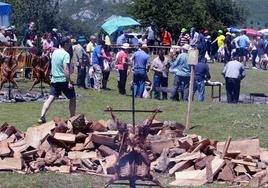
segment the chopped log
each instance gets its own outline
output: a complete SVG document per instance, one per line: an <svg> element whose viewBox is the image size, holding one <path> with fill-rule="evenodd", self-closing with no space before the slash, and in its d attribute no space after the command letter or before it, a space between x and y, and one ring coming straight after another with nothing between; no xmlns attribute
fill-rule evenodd
<svg viewBox="0 0 268 188"><path fill-rule="evenodd" d="M72 152L68 152L68 158L73 159L84 159L93 158L97 158L97 153L95 152L84 152L74 151L70 151Z"/></svg>
<svg viewBox="0 0 268 188"><path fill-rule="evenodd" d="M196 170L201 170L205 168L207 163L207 161L211 161L214 157L214 156L209 155L211 156L206 156L202 158L197 159L195 162L194 166Z"/></svg>
<svg viewBox="0 0 268 188"><path fill-rule="evenodd" d="M25 139L22 139L14 143L10 144L9 145L9 146L14 153L19 153L27 149L28 145L26 143Z"/></svg>
<svg viewBox="0 0 268 188"><path fill-rule="evenodd" d="M116 171L115 167L118 159L116 155L111 155L106 157L105 158L105 163L104 168L106 168L107 174L114 174Z"/></svg>
<svg viewBox="0 0 268 188"><path fill-rule="evenodd" d="M119 155L118 152L117 152L114 150L104 145L102 145L97 149L101 152L102 156L106 157L111 155L115 155L118 156Z"/></svg>
<svg viewBox="0 0 268 188"><path fill-rule="evenodd" d="M175 162L186 161L193 160L199 158L201 158L204 154L199 153L201 152L191 153L187 153L189 152L182 154L174 158L170 159L171 162Z"/></svg>
<svg viewBox="0 0 268 188"><path fill-rule="evenodd" d="M240 151L240 155L244 156L248 156L259 157L260 155L260 143L259 139L248 139L250 140L246 140L232 141L230 145L228 150L229 152L236 151ZM218 142L217 145L217 150L221 152L223 152L223 148L225 144L225 142Z"/></svg>
<svg viewBox="0 0 268 188"><path fill-rule="evenodd" d="M204 180L205 183L206 181L205 177L206 175L204 170L193 170L191 171L187 171L175 172L175 176L176 180L187 180L191 179Z"/></svg>
<svg viewBox="0 0 268 188"><path fill-rule="evenodd" d="M3 157L9 156L11 153L11 151L8 145L8 141L7 140L3 140L5 141L0 142L0 156Z"/></svg>
<svg viewBox="0 0 268 188"><path fill-rule="evenodd" d="M85 140L88 136L88 135L80 132L76 135L75 139L76 137L76 142L83 143L85 142Z"/></svg>
<svg viewBox="0 0 268 188"><path fill-rule="evenodd" d="M63 142L70 144L71 144L75 143L76 135L67 133L55 133L54 137L55 139L60 141Z"/></svg>
<svg viewBox="0 0 268 188"><path fill-rule="evenodd" d="M218 181L219 180L227 181L231 183L233 182L235 178L235 174L233 168L234 170L234 164L232 163L227 163L220 173L218 177Z"/></svg>
<svg viewBox="0 0 268 188"><path fill-rule="evenodd" d="M263 186L268 183L268 172L266 171L262 172L260 172L262 173L252 178L249 182L248 186L251 187L259 187Z"/></svg>
<svg viewBox="0 0 268 188"><path fill-rule="evenodd" d="M260 152L260 160L263 161L268 162L268 151L264 151L266 150Z"/></svg>
<svg viewBox="0 0 268 188"><path fill-rule="evenodd" d="M182 171L188 168L193 165L193 162L191 161L182 161L178 163L173 166L169 171L169 175L172 175L176 173L174 172Z"/></svg>
<svg viewBox="0 0 268 188"><path fill-rule="evenodd" d="M231 159L231 162L236 164L240 164L244 165L249 166L257 167L257 163L252 162L248 162L241 160Z"/></svg>
<svg viewBox="0 0 268 188"><path fill-rule="evenodd" d="M93 123L90 128L94 131L107 131L107 121L102 120L98 120L100 121L94 122Z"/></svg>
<svg viewBox="0 0 268 188"><path fill-rule="evenodd" d="M206 147L210 144L210 141L207 139L203 139L205 140L200 141L196 147L193 147L191 148L192 152L190 153L194 153L203 149Z"/></svg>
<svg viewBox="0 0 268 188"><path fill-rule="evenodd" d="M83 132L84 128L85 130L86 124L85 119L83 114L79 114L77 115L72 117L68 120L67 125L69 129L70 125L73 126L70 128L74 130L73 131L74 133ZM69 121L69 125L68 123Z"/></svg>
<svg viewBox="0 0 268 188"><path fill-rule="evenodd" d="M169 164L168 153L169 152L168 148L164 148L159 158L152 164L151 165L153 169L159 172L165 172L167 169Z"/></svg>
<svg viewBox="0 0 268 188"><path fill-rule="evenodd" d="M19 158L3 158L5 159L0 159L0 170L21 170L22 168L22 160Z"/></svg>
<svg viewBox="0 0 268 188"><path fill-rule="evenodd" d="M98 135L110 136L114 136L118 135L118 131L108 131L102 132L98 131L94 131L93 134Z"/></svg>
<svg viewBox="0 0 268 188"><path fill-rule="evenodd" d="M84 150L84 144L82 143L78 143L73 147L70 149L73 151L80 151Z"/></svg>
<svg viewBox="0 0 268 188"><path fill-rule="evenodd" d="M242 165L238 164L234 169L234 171L238 174L243 174L247 172L247 169L243 166L245 165Z"/></svg>
<svg viewBox="0 0 268 188"><path fill-rule="evenodd" d="M165 139L167 140L163 140L151 141L150 142L151 151L154 153L161 154L164 148L168 148L168 149L176 146L177 145L175 140L173 139Z"/></svg>
<svg viewBox="0 0 268 188"><path fill-rule="evenodd" d="M184 149L189 150L193 145L193 139L187 136L188 137L181 138L177 141L179 141L179 147Z"/></svg>
<svg viewBox="0 0 268 188"><path fill-rule="evenodd" d="M2 132L0 132L0 141L6 140L8 137L8 135L6 133Z"/></svg>
<svg viewBox="0 0 268 188"><path fill-rule="evenodd" d="M71 166L66 165L62 165L61 167L60 165L59 172L62 173L70 173L71 171Z"/></svg>
<svg viewBox="0 0 268 188"><path fill-rule="evenodd" d="M183 153L187 152L186 151L185 149L177 148L170 148L169 151L169 157L172 157L170 158L175 157L182 154Z"/></svg>
<svg viewBox="0 0 268 188"><path fill-rule="evenodd" d="M92 138L92 142L100 145L104 145L109 147L113 147L111 148L115 147L115 137L111 137L99 135L93 134L91 140Z"/></svg>

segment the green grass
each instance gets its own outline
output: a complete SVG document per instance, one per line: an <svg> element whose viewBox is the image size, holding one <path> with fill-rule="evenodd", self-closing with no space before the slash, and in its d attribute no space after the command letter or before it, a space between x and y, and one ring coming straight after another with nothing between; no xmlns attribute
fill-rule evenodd
<svg viewBox="0 0 268 188"><path fill-rule="evenodd" d="M232 105L224 103L213 102L209 101L210 89L206 89L206 103L193 102L193 122L194 128L188 132L212 139L222 141L231 136L235 139L257 136L260 138L262 147L268 147L268 105L254 105L242 104ZM45 173L30 175L23 175L15 173L0 173L0 187L103 187L104 183L106 179L93 176L79 175L63 175L51 173ZM109 86L113 90L99 93L89 90L76 90L81 96L77 102L77 113L84 113L87 119L97 120L102 119L109 119L110 115L104 112L107 106L111 106L116 109L131 109L131 97L118 95L116 84L116 73L112 73ZM6 104L0 104L0 123L8 122L16 125L20 130L24 131L30 126L35 123L39 117L42 103L36 102L30 103ZM156 116L158 120L172 120L180 122L184 124L187 110L187 104L183 102L161 101L150 99L146 100L142 99L136 99L136 109L152 109L158 106L162 108L163 112ZM247 94L253 92L261 92L268 93L268 71L247 70L247 75L242 84L241 94ZM58 117L68 119L68 101L56 101L51 107L47 116L48 120ZM210 67L213 81L224 81L220 74L223 68L223 64L212 64ZM131 114L121 113L116 115L122 120L131 123ZM31 82L21 81L17 84L22 88L29 88ZM149 114L137 114L137 121L140 122L149 116ZM170 182L172 179L160 175L159 179L164 182ZM224 187L224 185L213 184L208 187ZM221 94L225 95L225 88ZM172 77L169 85L172 86ZM128 86L128 94L131 94ZM131 77L127 79L130 81Z"/></svg>

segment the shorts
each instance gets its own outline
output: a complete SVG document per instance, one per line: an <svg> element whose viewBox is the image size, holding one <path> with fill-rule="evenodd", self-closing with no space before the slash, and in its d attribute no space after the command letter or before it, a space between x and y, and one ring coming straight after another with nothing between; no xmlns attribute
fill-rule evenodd
<svg viewBox="0 0 268 188"><path fill-rule="evenodd" d="M240 57L247 56L248 52L246 48L240 48L239 51L239 55Z"/></svg>
<svg viewBox="0 0 268 188"><path fill-rule="evenodd" d="M57 97L59 97L59 95L61 95L62 92L68 99L71 99L75 97L76 96L74 88L70 89L68 86L68 82L59 82L57 83L51 83L50 95Z"/></svg>

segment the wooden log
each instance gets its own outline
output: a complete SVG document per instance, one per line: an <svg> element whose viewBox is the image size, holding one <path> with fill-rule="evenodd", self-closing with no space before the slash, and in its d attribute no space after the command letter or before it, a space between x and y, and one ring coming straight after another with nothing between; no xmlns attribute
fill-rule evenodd
<svg viewBox="0 0 268 188"><path fill-rule="evenodd" d="M178 163L173 166L169 171L169 175L173 175L176 173L174 172L182 171L188 168L193 165L193 162L191 161L182 161Z"/></svg>
<svg viewBox="0 0 268 188"><path fill-rule="evenodd" d="M102 120L98 120L100 121L94 122L93 123L90 128L94 131L107 131L107 121Z"/></svg>
<svg viewBox="0 0 268 188"><path fill-rule="evenodd" d="M248 166L257 167L257 163L252 162L248 162L241 160L231 159L231 162L236 164L240 164Z"/></svg>
<svg viewBox="0 0 268 188"><path fill-rule="evenodd" d="M218 177L218 181L219 180L227 181L232 183L233 182L235 178L235 174L233 169L234 167L235 166L231 163L227 163L220 173Z"/></svg>
<svg viewBox="0 0 268 188"><path fill-rule="evenodd" d="M66 165L62 165L61 167L60 165L59 172L62 173L70 173L71 171L71 166Z"/></svg>
<svg viewBox="0 0 268 188"><path fill-rule="evenodd" d="M199 153L201 152L191 153L187 153L189 152L182 154L174 158L170 159L171 162L175 162L186 161L197 159L202 157L203 156L205 155L203 154Z"/></svg>
<svg viewBox="0 0 268 188"><path fill-rule="evenodd" d="M63 142L70 144L76 143L75 142L76 136L75 134L63 133L55 133L54 137L55 139L60 141Z"/></svg>
<svg viewBox="0 0 268 188"><path fill-rule="evenodd" d="M164 148L168 148L168 149L176 146L176 141L173 139L166 139L166 140L150 141L150 147L152 152L154 153L161 154Z"/></svg>
<svg viewBox="0 0 268 188"><path fill-rule="evenodd" d="M0 156L3 157L9 156L11 153L11 151L8 145L8 144L7 140L3 140L5 141L0 142Z"/></svg>
<svg viewBox="0 0 268 188"><path fill-rule="evenodd" d="M97 158L97 153L95 152L84 152L74 151L70 151L72 152L68 152L68 158L73 159L84 159L93 158Z"/></svg>
<svg viewBox="0 0 268 188"><path fill-rule="evenodd" d="M80 151L84 150L84 144L82 143L76 143L76 145L70 149L73 151Z"/></svg>
<svg viewBox="0 0 268 188"><path fill-rule="evenodd" d="M230 145L228 150L229 152L236 151L240 151L240 155L243 156L248 156L259 157L260 155L260 143L259 139L247 139L249 140L244 140L232 141ZM217 145L217 150L221 152L223 152L223 147L224 149L225 142L218 142Z"/></svg>
<svg viewBox="0 0 268 188"><path fill-rule="evenodd" d="M101 152L102 156L106 157L111 155L115 155L118 156L119 155L118 152L117 152L114 150L104 145L102 145L97 149Z"/></svg>
<svg viewBox="0 0 268 188"><path fill-rule="evenodd" d="M226 155L230 145L231 141L232 138L229 136L225 143L221 157L223 159Z"/></svg>
<svg viewBox="0 0 268 188"><path fill-rule="evenodd" d="M111 148L115 147L115 138L113 137L104 136L100 135L93 134L91 140L92 138L92 142L100 145L104 145L109 147L113 147Z"/></svg>
<svg viewBox="0 0 268 188"><path fill-rule="evenodd" d="M5 159L0 159L0 170L21 170L22 168L22 160L19 158L3 158Z"/></svg>

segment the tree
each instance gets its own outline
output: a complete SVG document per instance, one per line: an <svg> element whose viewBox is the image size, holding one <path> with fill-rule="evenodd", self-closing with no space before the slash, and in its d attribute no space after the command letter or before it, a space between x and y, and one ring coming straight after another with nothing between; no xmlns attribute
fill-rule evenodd
<svg viewBox="0 0 268 188"><path fill-rule="evenodd" d="M239 6L232 0L224 0L226 1L218 0L154 0L133 0L128 7L128 13L135 17L137 19L144 25L148 25L153 22L159 27L168 27L174 34L178 34L181 28L184 27L189 28L193 26L197 28L202 29L207 28L211 30L224 29L227 27L235 25L245 20L245 13L244 9Z"/></svg>
<svg viewBox="0 0 268 188"><path fill-rule="evenodd" d="M11 4L12 6L13 11L12 16L12 24L16 25L18 33L18 34L22 35L23 31L26 28L27 24L31 21L35 21L36 25L37 34L40 35L46 31L51 31L51 29L57 25L56 21L59 13L59 1L55 0L5 0L5 2Z"/></svg>

